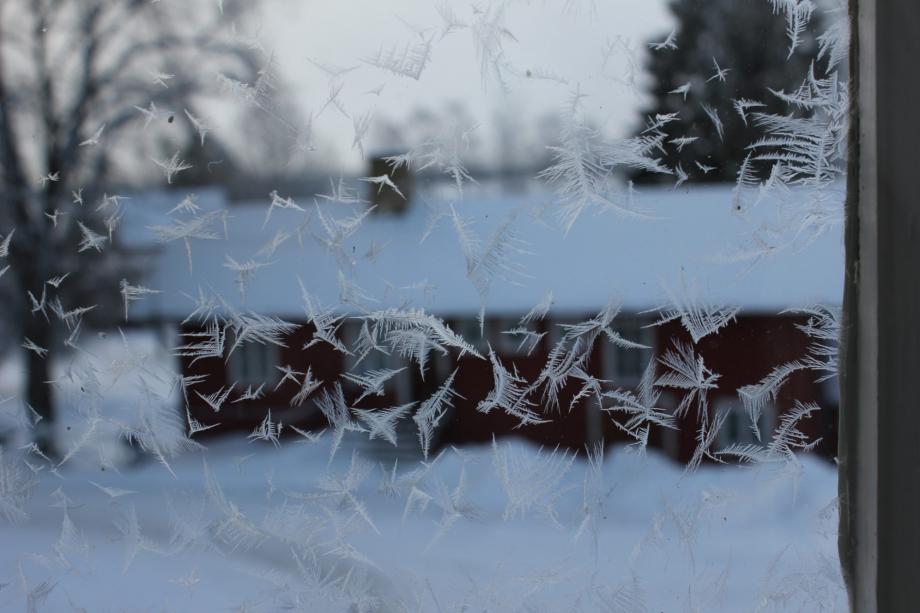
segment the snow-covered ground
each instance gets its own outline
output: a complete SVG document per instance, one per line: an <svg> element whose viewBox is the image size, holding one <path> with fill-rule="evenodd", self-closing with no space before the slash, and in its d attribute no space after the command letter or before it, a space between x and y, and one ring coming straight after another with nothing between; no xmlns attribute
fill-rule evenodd
<svg viewBox="0 0 920 613"><path fill-rule="evenodd" d="M283 438L280 446L242 436L168 458L171 471L153 459L128 467L118 433L150 408L138 390L173 407L179 392L168 384L172 362L155 335L116 335L86 340L83 353L56 362L52 373L63 409L59 428L65 451L80 449L54 472L20 446L28 439L8 440L0 457L0 611L399 611L415 612L698 611L845 611L845 597L836 556L836 475L833 467L818 458L802 457L799 474L739 467L706 465L692 474L651 451L643 457L627 448L609 449L603 461L571 456L508 439L478 448L446 449L424 463L407 457L395 466L364 440L347 438L333 456L329 435L312 444L298 436ZM12 394L19 381L15 360L0 368L0 426L26 421ZM91 385L79 377L92 364L99 406L67 405L73 386Z"/></svg>
<svg viewBox="0 0 920 613"><path fill-rule="evenodd" d="M84 466L61 471L60 478L42 471L26 506L29 518L0 524L0 610L23 610L32 590L39 611L270 611L293 608L306 611L842 611L847 607L836 561L835 472L827 463L805 457L797 493L793 481L746 469L705 466L692 476L654 453L643 459L622 449L612 450L599 470L578 459L567 469L561 458L514 441L499 441L497 448L449 449L419 474L399 466L394 482L370 456L343 447L330 464L328 443L271 445L226 441L174 461L175 479L157 462L115 472ZM519 507L511 508L496 465L508 466L522 492ZM543 504L555 500L552 516ZM44 599L42 586L54 586Z"/></svg>

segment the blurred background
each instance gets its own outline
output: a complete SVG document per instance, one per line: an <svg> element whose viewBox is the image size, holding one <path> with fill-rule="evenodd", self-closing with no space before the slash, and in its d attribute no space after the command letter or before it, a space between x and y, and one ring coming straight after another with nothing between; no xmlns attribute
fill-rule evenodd
<svg viewBox="0 0 920 613"><path fill-rule="evenodd" d="M118 573L130 579L112 597L120 606L180 610L444 610L678 610L782 609L788 603L835 611L845 602L835 554L836 348L843 266L841 235L846 102L845 9L834 2L750 0L402 2L7 0L0 7L0 523L10 546L0 565L0 605L103 610L93 589ZM527 566L510 586L483 588L491 567ZM812 548L810 556L788 567L778 546L798 539ZM211 582L242 567L246 579L223 595ZM482 534L493 534L510 557L485 551ZM583 600L557 586L574 571ZM653 573L662 560L674 560L675 580ZM450 587L459 570L471 588ZM158 559L183 560L177 573Z"/></svg>

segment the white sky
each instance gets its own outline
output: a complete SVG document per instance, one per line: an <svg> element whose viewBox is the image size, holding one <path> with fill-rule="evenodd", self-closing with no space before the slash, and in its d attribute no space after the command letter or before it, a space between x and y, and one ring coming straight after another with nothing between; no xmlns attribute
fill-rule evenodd
<svg viewBox="0 0 920 613"><path fill-rule="evenodd" d="M449 101L460 101L482 126L476 136L486 140L494 135L488 121L501 109L512 112L523 126L531 125L535 119L560 107L576 87L588 96L585 108L612 134L624 134L637 120L638 96L618 80L626 74L627 59L622 49L612 54L604 67L603 49L620 35L631 42L641 69L647 39L661 35L662 39L673 26L663 0L521 0L509 3L503 23L517 40L505 40L504 51L511 63L521 70L548 71L564 77L569 83L512 77L510 94L503 93L495 82L483 82L471 30L459 30L440 40L441 19L434 0L264 0L263 17L257 33L268 49L274 52L285 80L305 118L314 113L314 133L325 151L331 150L345 168L356 168L361 156L352 148L353 123L331 107L316 116L329 94L329 77L309 61L359 68L341 77L343 85L339 98L352 118L372 111L375 116L401 120L415 107L441 108ZM430 28L435 41L431 61L418 80L396 76L362 62L384 46L403 45L420 39L414 29ZM473 4L446 0L457 16L468 22L475 18ZM380 96L366 92L383 85Z"/></svg>

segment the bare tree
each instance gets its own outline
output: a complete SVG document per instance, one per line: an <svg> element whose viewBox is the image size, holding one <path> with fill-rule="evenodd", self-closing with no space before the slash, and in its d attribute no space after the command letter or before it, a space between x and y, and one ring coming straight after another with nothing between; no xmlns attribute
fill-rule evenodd
<svg viewBox="0 0 920 613"><path fill-rule="evenodd" d="M155 170L154 162L138 153L142 133L150 140L157 130L176 129L173 115L190 111L219 84L218 74L243 84L256 79L259 60L256 46L235 35L234 23L252 2L151 2L147 0L0 0L0 237L0 271L9 266L0 282L8 293L2 313L18 333L26 354L27 384L23 395L32 415L41 418L34 431L36 442L46 453L54 453L52 425L55 415L49 372L49 358L75 338L84 315L105 312L98 296L120 278L127 261L118 251L116 230L125 204L116 196L102 196L103 189L130 174L132 154L136 171L139 158ZM158 163L167 176L177 168L168 157Z"/></svg>

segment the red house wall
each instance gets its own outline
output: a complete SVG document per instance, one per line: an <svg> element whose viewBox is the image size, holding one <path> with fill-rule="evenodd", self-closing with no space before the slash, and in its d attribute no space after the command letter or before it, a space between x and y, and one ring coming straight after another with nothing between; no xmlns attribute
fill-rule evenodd
<svg viewBox="0 0 920 613"><path fill-rule="evenodd" d="M572 381L560 392L560 410L548 413L552 423L518 427L517 420L497 410L484 415L475 409L494 387L490 361L454 354L431 366L423 379L416 364L409 364L411 399L420 401L432 394L456 365L459 369L454 388L464 398L455 400L454 410L443 419L437 444L489 443L493 437L514 434L546 446L583 449L588 442L588 411L597 406L584 399L569 409L571 397L580 389L580 381ZM695 347L708 367L721 375L717 388L709 394L710 410L721 395L738 402L737 388L758 382L777 365L805 356L810 339L794 326L805 322L802 316L742 316L716 334L702 339ZM311 429L325 427L324 419L310 398L299 407L288 406L298 387L289 381L274 392L274 384L266 386L266 395L262 399L232 403L244 390L236 389L218 415L191 390L207 395L229 385L225 359L211 358L195 362L183 357L181 366L185 375L205 374L207 380L189 390L190 414L204 424L220 422L221 426L203 433L209 435L255 428L270 408L274 420ZM829 458L836 452L836 406L829 406L812 372L795 372L781 389L777 402L777 415L792 407L795 401L819 403L824 410L801 426L812 438L824 437L818 451ZM312 325L305 324L287 338L287 347L281 349L279 362L302 372L311 366L314 377L329 383L339 379L345 368L344 355L323 343L305 350L301 349L312 337ZM530 356L496 353L507 370L516 370L530 381L537 377L544 364L551 345L547 334ZM692 412L681 421L672 455L682 463L689 459L696 445L697 416ZM677 339L690 343L690 337L676 321L654 328L654 355L660 358ZM606 444L632 442L605 415L603 435ZM387 395L362 399L361 408L390 407L398 401L389 385ZM602 378L604 353L598 340L593 349L588 372ZM649 442L652 447L665 448L665 434L654 428ZM537 331L549 331L551 324L547 321L537 323ZM459 320L447 321L454 330L460 329ZM182 327L183 332L198 331L192 327Z"/></svg>

